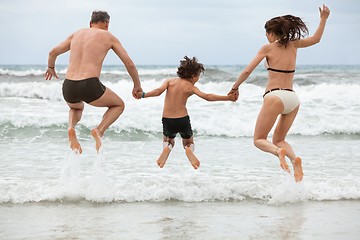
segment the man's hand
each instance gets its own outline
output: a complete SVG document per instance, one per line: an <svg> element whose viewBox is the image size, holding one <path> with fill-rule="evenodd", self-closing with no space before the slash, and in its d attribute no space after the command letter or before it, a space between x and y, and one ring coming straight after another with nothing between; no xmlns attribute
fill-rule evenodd
<svg viewBox="0 0 360 240"><path fill-rule="evenodd" d="M143 91L141 87L142 86L134 86L132 93L133 97L136 99L141 99L141 94L139 97L139 94L136 94L140 92L142 93Z"/></svg>
<svg viewBox="0 0 360 240"><path fill-rule="evenodd" d="M53 76L58 79L59 79L58 74L57 76L55 69L53 68L49 68L49 66L44 74L45 80L51 80L51 79Z"/></svg>

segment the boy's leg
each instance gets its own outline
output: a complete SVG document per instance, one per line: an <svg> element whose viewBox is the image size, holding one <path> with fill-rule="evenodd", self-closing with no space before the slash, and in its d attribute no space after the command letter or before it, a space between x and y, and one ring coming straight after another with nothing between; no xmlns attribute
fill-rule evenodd
<svg viewBox="0 0 360 240"><path fill-rule="evenodd" d="M163 145L164 147L162 152L157 161L156 161L159 167L162 168L163 168L173 147L175 143L174 138L170 138L165 136L163 136Z"/></svg>
<svg viewBox="0 0 360 240"><path fill-rule="evenodd" d="M194 150L195 146L193 141L193 137L192 137L188 139L184 139L183 137L183 144L186 154L186 155L194 169L198 169L200 165L200 161L198 159L194 154Z"/></svg>
<svg viewBox="0 0 360 240"><path fill-rule="evenodd" d="M76 124L80 121L84 107L84 102L79 102L81 103L67 103L70 108L69 112L68 131L68 136L70 144L70 148L74 151L80 154L82 153L82 149L76 135L75 128Z"/></svg>

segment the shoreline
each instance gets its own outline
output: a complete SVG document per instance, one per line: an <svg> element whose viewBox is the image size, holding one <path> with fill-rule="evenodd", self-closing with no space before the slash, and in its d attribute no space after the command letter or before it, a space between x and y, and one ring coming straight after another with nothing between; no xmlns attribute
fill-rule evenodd
<svg viewBox="0 0 360 240"><path fill-rule="evenodd" d="M156 239L293 239L356 239L360 233L360 201L356 200L340 201L306 202L293 204L275 205L263 204L256 201L228 202L213 202L191 203L170 201L166 202L150 202L97 204L89 203L52 203L0 204L1 239L47 239L51 238L62 239L89 239L93 238L106 239Z"/></svg>

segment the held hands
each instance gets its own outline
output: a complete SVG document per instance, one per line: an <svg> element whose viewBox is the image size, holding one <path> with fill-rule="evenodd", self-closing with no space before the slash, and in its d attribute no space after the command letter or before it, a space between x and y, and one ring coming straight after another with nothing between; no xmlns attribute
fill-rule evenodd
<svg viewBox="0 0 360 240"><path fill-rule="evenodd" d="M134 86L132 93L133 97L136 99L141 99L143 90L142 90L141 86Z"/></svg>
<svg viewBox="0 0 360 240"><path fill-rule="evenodd" d="M230 93L226 96L228 96L228 100L233 101L231 102L236 102L238 97L237 97L235 93L231 93L230 95Z"/></svg>
<svg viewBox="0 0 360 240"><path fill-rule="evenodd" d="M230 100L234 102L238 100L239 95L239 91L238 88L232 88L227 95L228 95L229 99Z"/></svg>
<svg viewBox="0 0 360 240"><path fill-rule="evenodd" d="M137 91L139 92L135 92L136 97L134 98L138 99L141 99L143 94L143 91Z"/></svg>
<svg viewBox="0 0 360 240"><path fill-rule="evenodd" d="M322 7L319 7L320 14L320 18L323 19L327 19L329 17L330 13L330 10L324 3Z"/></svg>
<svg viewBox="0 0 360 240"><path fill-rule="evenodd" d="M51 80L51 79L53 76L58 79L59 79L59 78L54 68L51 68L49 66L44 74L45 80Z"/></svg>

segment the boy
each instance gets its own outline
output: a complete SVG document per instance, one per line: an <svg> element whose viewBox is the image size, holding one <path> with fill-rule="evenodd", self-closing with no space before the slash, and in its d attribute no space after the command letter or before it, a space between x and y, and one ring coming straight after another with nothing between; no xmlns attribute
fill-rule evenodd
<svg viewBox="0 0 360 240"><path fill-rule="evenodd" d="M223 96L212 94L203 93L196 87L194 85L199 79L201 72L204 72L204 68L202 64L197 62L195 56L191 59L186 56L180 61L180 65L177 72L178 78L167 79L160 87L149 92L137 92L136 95L143 98L159 96L167 89L165 99L162 117L163 129L163 144L164 148L160 156L157 161L157 163L160 168L164 167L168 157L175 143L174 139L177 133L181 135L186 155L194 169L196 169L200 166L200 162L194 154L194 147L193 134L186 106L187 99L194 94L208 101L235 101L237 97L233 94Z"/></svg>

